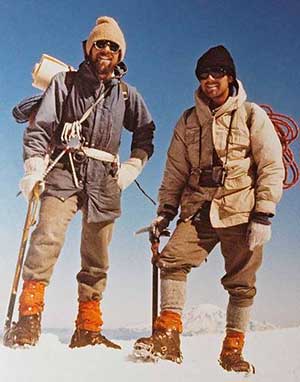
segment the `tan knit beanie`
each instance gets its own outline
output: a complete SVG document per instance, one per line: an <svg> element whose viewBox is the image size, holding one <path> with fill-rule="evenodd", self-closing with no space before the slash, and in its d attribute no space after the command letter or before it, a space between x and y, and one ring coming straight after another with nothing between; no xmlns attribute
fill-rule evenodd
<svg viewBox="0 0 300 382"><path fill-rule="evenodd" d="M87 40L86 45L86 52L88 56L94 42L98 40L109 40L116 43L120 46L121 53L120 58L121 62L124 58L126 50L126 44L124 36L117 22L113 18L105 16L101 16L96 21L96 25L90 34Z"/></svg>

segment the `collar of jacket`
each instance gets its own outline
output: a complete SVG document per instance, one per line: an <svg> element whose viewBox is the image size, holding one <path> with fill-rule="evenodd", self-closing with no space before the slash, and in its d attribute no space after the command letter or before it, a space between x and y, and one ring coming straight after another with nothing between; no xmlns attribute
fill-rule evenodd
<svg viewBox="0 0 300 382"><path fill-rule="evenodd" d="M241 82L237 80L239 87L238 92L235 96L230 96L224 104L220 107L219 107L214 115L216 118L225 113L229 113L234 110L240 107L246 100L247 96L244 88ZM213 114L203 96L202 95L202 91L200 86L195 92L195 103L197 116L201 125L212 118Z"/></svg>
<svg viewBox="0 0 300 382"><path fill-rule="evenodd" d="M96 92L101 84L99 80L94 72L92 67L89 61L85 59L79 66L78 73L81 84L82 85L89 88L92 92ZM115 68L114 73L114 77L104 82L105 87L109 86L113 86L119 83L121 79L127 72L127 68L124 62L120 62Z"/></svg>

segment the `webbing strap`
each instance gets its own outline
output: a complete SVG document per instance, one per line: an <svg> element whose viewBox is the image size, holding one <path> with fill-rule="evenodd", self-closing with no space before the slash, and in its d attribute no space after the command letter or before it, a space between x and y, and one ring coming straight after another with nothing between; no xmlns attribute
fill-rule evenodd
<svg viewBox="0 0 300 382"><path fill-rule="evenodd" d="M102 100L103 100L108 93L111 89L111 87L109 87L103 92L93 104L88 108L79 121L80 124L86 120L96 105Z"/></svg>
<svg viewBox="0 0 300 382"><path fill-rule="evenodd" d="M118 156L105 151L93 148L88 148L90 147L83 146L82 149L86 156L90 158L107 162L109 162L113 163L118 161Z"/></svg>

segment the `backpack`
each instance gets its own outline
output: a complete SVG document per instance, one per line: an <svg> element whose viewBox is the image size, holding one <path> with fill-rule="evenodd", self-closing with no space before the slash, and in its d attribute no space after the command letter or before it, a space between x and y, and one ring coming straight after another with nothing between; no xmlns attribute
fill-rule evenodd
<svg viewBox="0 0 300 382"><path fill-rule="evenodd" d="M273 110L269 105L263 104L258 105L265 111L273 124L282 146L282 157L285 170L285 175L283 183L283 188L286 189L292 188L299 180L300 174L300 170L295 158L292 148L290 147L291 143L295 141L299 134L300 128L295 121L290 117L286 115L275 112ZM247 115L247 121L246 121L249 131L251 128L251 122L253 110L251 102L245 102L245 107Z"/></svg>
<svg viewBox="0 0 300 382"><path fill-rule="evenodd" d="M41 94L34 96L26 98L17 104L12 110L12 114L17 123L25 123L33 119L41 103L43 96L43 92ZM68 92L67 96L65 102L71 92L74 82L76 72L72 71L66 72L65 82ZM125 107L128 108L128 103L129 95L128 86L124 81L120 81L119 85L121 89L125 103Z"/></svg>

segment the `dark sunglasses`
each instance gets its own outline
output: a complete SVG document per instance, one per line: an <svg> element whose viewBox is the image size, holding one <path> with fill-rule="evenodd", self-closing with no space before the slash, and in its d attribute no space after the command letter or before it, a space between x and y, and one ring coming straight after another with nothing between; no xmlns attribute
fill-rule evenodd
<svg viewBox="0 0 300 382"><path fill-rule="evenodd" d="M213 78L218 79L219 79L225 76L225 75L229 73L224 68L220 67L218 68L208 68L204 71L199 74L199 76L200 80L204 80L208 78L210 74Z"/></svg>
<svg viewBox="0 0 300 382"><path fill-rule="evenodd" d="M111 52L117 53L118 52L120 48L118 44L114 42L107 40L98 40L93 43L96 49L101 50L99 49L104 49L108 46Z"/></svg>

